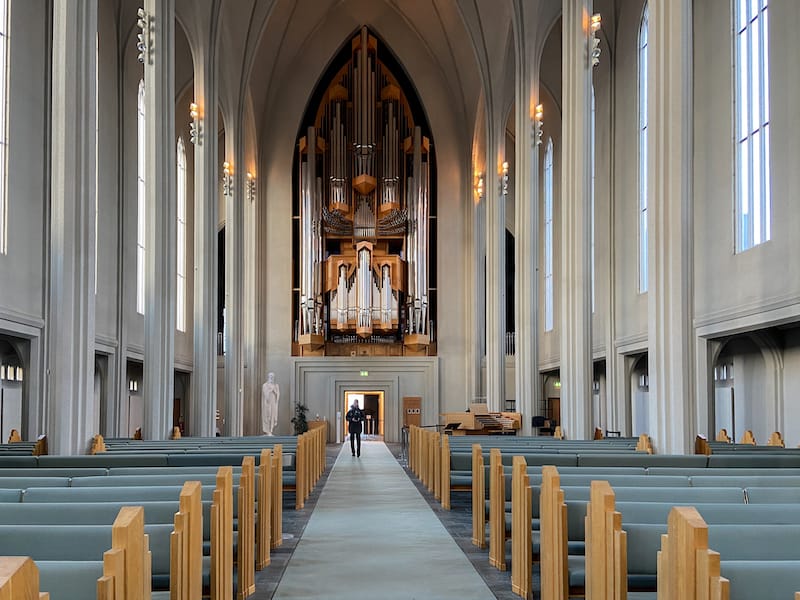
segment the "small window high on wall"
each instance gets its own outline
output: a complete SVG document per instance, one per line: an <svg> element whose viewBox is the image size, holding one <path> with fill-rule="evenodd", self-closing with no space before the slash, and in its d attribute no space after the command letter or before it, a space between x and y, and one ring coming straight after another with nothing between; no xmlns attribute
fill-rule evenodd
<svg viewBox="0 0 800 600"><path fill-rule="evenodd" d="M144 80L140 80L138 92L137 135L137 171L138 175L137 188L137 259L136 304L138 313L144 314L145 306L145 196L145 98Z"/></svg>
<svg viewBox="0 0 800 600"><path fill-rule="evenodd" d="M545 228L544 243L544 264L545 316L545 331L552 331L554 327L554 320L553 257L553 145L552 138L548 138L544 158L544 224Z"/></svg>
<svg viewBox="0 0 800 600"><path fill-rule="evenodd" d="M743 251L770 240L771 235L770 143L769 132L769 67L768 0L734 0L734 70L735 74L734 113L736 144L735 179L736 252Z"/></svg>
<svg viewBox="0 0 800 600"><path fill-rule="evenodd" d="M648 193L647 177L648 139L647 133L648 125L648 100L647 95L648 63L648 5L645 3L639 33L639 66L638 79L639 101L638 113L639 119L639 163L638 167L639 183L638 195L639 239L638 260L639 266L639 292L643 293L648 291L648 229L647 225Z"/></svg>
<svg viewBox="0 0 800 600"><path fill-rule="evenodd" d="M9 65L9 0L0 0L0 254L7 254L7 219L8 213L7 174L8 150L8 129Z"/></svg>

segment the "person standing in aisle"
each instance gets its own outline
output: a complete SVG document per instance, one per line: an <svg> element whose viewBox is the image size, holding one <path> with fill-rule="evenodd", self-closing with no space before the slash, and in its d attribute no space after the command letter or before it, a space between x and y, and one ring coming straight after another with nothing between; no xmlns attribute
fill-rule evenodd
<svg viewBox="0 0 800 600"><path fill-rule="evenodd" d="M346 420L348 423L348 430L350 434L350 442L352 455L360 457L361 447L361 434L365 417L363 412L359 407L358 400L355 400L346 415Z"/></svg>

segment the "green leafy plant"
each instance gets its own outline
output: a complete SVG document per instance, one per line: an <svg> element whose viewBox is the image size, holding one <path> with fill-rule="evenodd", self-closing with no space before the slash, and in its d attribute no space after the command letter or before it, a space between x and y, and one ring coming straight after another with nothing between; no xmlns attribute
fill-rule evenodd
<svg viewBox="0 0 800 600"><path fill-rule="evenodd" d="M309 430L306 414L308 410L308 406L298 403L295 406L295 416L290 420L294 427L294 434L299 435Z"/></svg>

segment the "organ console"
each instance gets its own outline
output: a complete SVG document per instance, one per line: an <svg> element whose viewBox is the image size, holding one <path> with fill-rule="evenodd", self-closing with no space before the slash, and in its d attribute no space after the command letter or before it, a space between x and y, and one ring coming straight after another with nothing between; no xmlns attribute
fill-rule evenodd
<svg viewBox="0 0 800 600"><path fill-rule="evenodd" d="M299 265L293 354L339 354L336 344L374 345L376 350L360 354L435 354L432 332L434 318L430 301L431 211L431 144L414 112L399 80L379 56L377 39L364 27L350 42L351 58L338 70L326 88L313 121L298 142L298 189L299 223L296 261Z"/></svg>

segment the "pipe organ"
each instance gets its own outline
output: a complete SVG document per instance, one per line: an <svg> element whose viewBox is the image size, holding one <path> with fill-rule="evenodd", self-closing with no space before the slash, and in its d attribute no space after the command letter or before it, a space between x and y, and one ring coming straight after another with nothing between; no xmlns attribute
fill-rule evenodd
<svg viewBox="0 0 800 600"><path fill-rule="evenodd" d="M402 85L379 55L378 40L364 27L351 41L349 59L334 74L306 122L310 124L298 141L298 207L295 251L297 260L294 353L335 353L335 344L355 342L397 346L397 354L423 354L435 351L432 341L434 317L430 301L431 213L431 146L422 117L416 119Z"/></svg>

